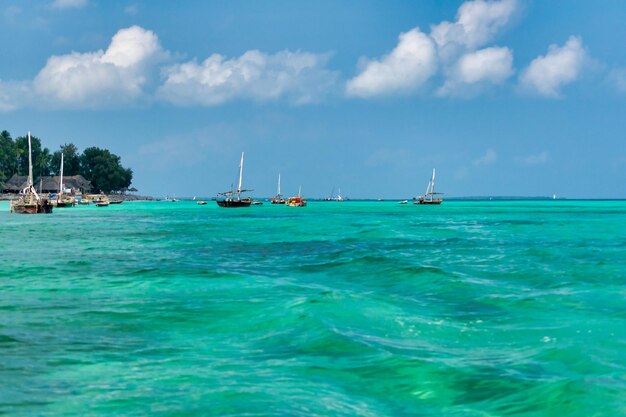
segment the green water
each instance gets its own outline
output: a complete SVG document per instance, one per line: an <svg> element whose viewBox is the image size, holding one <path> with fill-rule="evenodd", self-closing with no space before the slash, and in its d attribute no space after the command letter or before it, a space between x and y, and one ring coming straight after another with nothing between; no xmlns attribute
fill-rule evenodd
<svg viewBox="0 0 626 417"><path fill-rule="evenodd" d="M221 209L212 202L202 207L191 202L130 203L102 208L91 206L57 210L51 215L10 215L7 203L0 203L0 415L25 416L626 416L626 202L446 202L437 208L387 202L310 203L306 209L267 205L245 209Z"/></svg>

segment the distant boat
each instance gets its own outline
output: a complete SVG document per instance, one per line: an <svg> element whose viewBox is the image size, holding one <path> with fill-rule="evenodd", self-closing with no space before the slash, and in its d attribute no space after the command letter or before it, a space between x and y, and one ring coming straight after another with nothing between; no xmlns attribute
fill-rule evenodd
<svg viewBox="0 0 626 417"><path fill-rule="evenodd" d="M98 195L94 196L93 200L92 200L97 207L105 207L109 206L110 202L107 196L103 194Z"/></svg>
<svg viewBox="0 0 626 417"><path fill-rule="evenodd" d="M398 203L403 205L408 203L408 200L403 200Z"/></svg>
<svg viewBox="0 0 626 417"><path fill-rule="evenodd" d="M281 193L281 189L280 174L279 172L278 178L278 182L277 193L275 197L271 199L271 204L285 204L285 200L282 196Z"/></svg>
<svg viewBox="0 0 626 417"><path fill-rule="evenodd" d="M433 167L432 176L427 187L426 193L422 196L418 196L414 202L414 204L418 204L437 205L442 203L443 199L434 197L435 195L444 194L442 193L434 191L435 179L435 170Z"/></svg>
<svg viewBox="0 0 626 417"><path fill-rule="evenodd" d="M208 203L205 201L198 201L197 204L200 205L205 205Z"/></svg>
<svg viewBox="0 0 626 417"><path fill-rule="evenodd" d="M122 204L123 202L123 200L111 200L110 199L109 204Z"/></svg>
<svg viewBox="0 0 626 417"><path fill-rule="evenodd" d="M337 195L333 200L335 201L342 202L347 200L347 199L341 196L341 190L339 187Z"/></svg>
<svg viewBox="0 0 626 417"><path fill-rule="evenodd" d="M302 197L301 192L301 186L299 189L298 195L294 197L289 197L288 201L287 201L286 205L292 207L303 207L307 205L307 201Z"/></svg>
<svg viewBox="0 0 626 417"><path fill-rule="evenodd" d="M232 190L227 192L219 193L216 199L218 206L228 208L249 207L253 201L249 198L241 198L241 193L249 191L254 191L252 190L246 190L242 189L242 177L243 173L244 153L242 152L240 165L239 168L239 177L238 186L236 190Z"/></svg>
<svg viewBox="0 0 626 417"><path fill-rule="evenodd" d="M64 169L64 155L65 154L61 153L60 177L59 178L59 190L53 203L57 208L72 207L76 205L76 202L74 198L70 196L66 196L64 193L63 175Z"/></svg>
<svg viewBox="0 0 626 417"><path fill-rule="evenodd" d="M45 214L52 213L53 207L51 203L46 199L42 199L33 186L33 174L31 148L31 141L30 130L28 133L29 173L26 187L20 192L20 196L17 200L12 200L10 204L10 213L29 214Z"/></svg>
<svg viewBox="0 0 626 417"><path fill-rule="evenodd" d="M164 201L169 202L178 202L179 200L174 197L170 197L169 195L167 196L166 197Z"/></svg>
<svg viewBox="0 0 626 417"><path fill-rule="evenodd" d="M251 205L263 205L263 202L257 200L253 200L251 203Z"/></svg>

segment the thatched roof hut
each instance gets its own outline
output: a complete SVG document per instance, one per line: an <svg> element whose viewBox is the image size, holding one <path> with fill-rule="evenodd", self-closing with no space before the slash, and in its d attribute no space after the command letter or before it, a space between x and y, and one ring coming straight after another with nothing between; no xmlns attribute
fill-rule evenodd
<svg viewBox="0 0 626 417"><path fill-rule="evenodd" d="M76 175L74 176L64 176L63 181L64 187L72 190L73 192L88 193L92 190L92 184L81 175ZM34 181L34 185L37 190L46 193L51 193L58 192L60 176L44 176ZM28 176L23 176L13 175L2 187L2 192L9 193L17 193L24 189L27 185Z"/></svg>

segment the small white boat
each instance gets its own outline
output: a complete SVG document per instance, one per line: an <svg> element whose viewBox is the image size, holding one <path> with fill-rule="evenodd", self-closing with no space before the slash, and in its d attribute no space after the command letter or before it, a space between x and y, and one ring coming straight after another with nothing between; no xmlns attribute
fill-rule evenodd
<svg viewBox="0 0 626 417"><path fill-rule="evenodd" d="M408 200L403 200L398 203L403 205L408 203Z"/></svg>

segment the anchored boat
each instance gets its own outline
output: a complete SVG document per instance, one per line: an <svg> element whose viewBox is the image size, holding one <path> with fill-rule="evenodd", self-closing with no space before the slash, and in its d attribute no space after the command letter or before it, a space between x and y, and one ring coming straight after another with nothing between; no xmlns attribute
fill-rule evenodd
<svg viewBox="0 0 626 417"><path fill-rule="evenodd" d="M242 180L243 170L244 156L244 152L242 152L240 164L239 169L239 177L238 186L236 190L231 190L223 193L219 193L216 199L218 206L228 208L249 207L252 202L251 198L241 198L241 194L244 192L254 191L250 189L242 189Z"/></svg>
<svg viewBox="0 0 626 417"><path fill-rule="evenodd" d="M278 179L277 195L273 198L271 200L271 204L285 204L285 200L282 196L281 193L281 189L280 174L279 172Z"/></svg>
<svg viewBox="0 0 626 417"><path fill-rule="evenodd" d="M297 196L293 197L289 197L288 201L287 201L286 205L292 207L303 207L307 205L307 201L302 197L301 192L301 187L299 187L299 191Z"/></svg>
<svg viewBox="0 0 626 417"><path fill-rule="evenodd" d="M59 183L59 190L54 201L53 200L53 205L59 208L68 207L72 207L76 205L76 201L72 196L64 194L63 174L64 166L64 155L65 154L61 153L61 161Z"/></svg>
<svg viewBox="0 0 626 417"><path fill-rule="evenodd" d="M52 213L53 206L48 199L44 199L37 193L33 184L33 174L31 148L31 143L30 130L28 136L29 164L29 173L26 187L20 192L20 196L17 200L12 200L10 204L10 213L29 214L45 214Z"/></svg>
<svg viewBox="0 0 626 417"><path fill-rule="evenodd" d="M439 197L435 199L435 195L440 195L444 193L434 191L435 179L435 170L433 167L432 175L427 187L426 193L422 196L418 196L418 197L414 199L414 204L438 205L442 203L443 199Z"/></svg>

